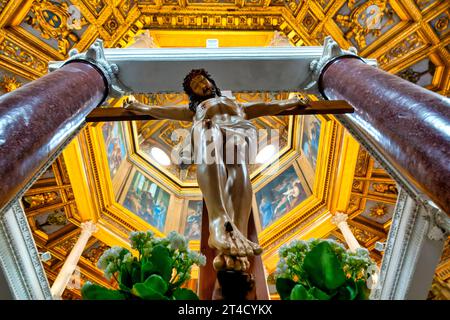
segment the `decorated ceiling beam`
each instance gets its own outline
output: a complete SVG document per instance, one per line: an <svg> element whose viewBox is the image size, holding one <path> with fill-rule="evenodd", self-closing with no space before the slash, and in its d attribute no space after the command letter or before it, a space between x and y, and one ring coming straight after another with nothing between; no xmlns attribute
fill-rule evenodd
<svg viewBox="0 0 450 320"><path fill-rule="evenodd" d="M444 95L448 94L450 86L448 74L449 62L448 31L448 3L439 1L387 0L373 0L353 2L341 1L312 2L308 1L246 1L243 7L239 8L234 0L211 3L207 0L151 1L100 1L65 0L58 2L47 0L23 0L19 1L3 1L0 5L0 55L0 64L8 70L29 78L36 78L46 73L46 69L40 68L42 63L46 65L49 60L62 60L73 47L84 52L98 36L103 39L106 47L127 47L141 30L182 30L186 29L209 30L268 30L277 30L286 35L294 46L308 46L322 44L325 35L332 35L341 47L356 46L360 56L378 59L381 68L396 73L432 56L432 61L436 66L432 84L425 87ZM379 8L380 21L375 20L375 28L364 26L369 18L364 15L370 6ZM81 29L68 29L67 24L72 21L70 12L75 8L79 9ZM57 16L61 23L53 26L48 19L32 19L48 11ZM38 35L39 30L48 35L55 32L53 44ZM34 14L31 8L32 3L39 3L34 9ZM16 57L11 55L12 51L17 51Z"/></svg>

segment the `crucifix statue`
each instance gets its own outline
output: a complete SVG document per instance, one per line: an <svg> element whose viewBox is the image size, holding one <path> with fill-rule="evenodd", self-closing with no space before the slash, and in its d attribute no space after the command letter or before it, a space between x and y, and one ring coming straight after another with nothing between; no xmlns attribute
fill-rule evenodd
<svg viewBox="0 0 450 320"><path fill-rule="evenodd" d="M256 129L250 120L264 116L304 115L313 114L340 114L353 112L353 108L344 101L311 101L297 98L281 101L242 104L223 95L213 79L203 68L210 67L220 73L220 80L231 90L294 91L289 88L304 88L295 82L309 81L309 72L298 72L298 68L309 68L313 61L310 51L303 53L300 47L291 52L275 48L259 49L252 57L235 61L236 49L219 51L219 56L209 56L201 63L206 66L185 67L207 52L192 51L192 56L180 58L178 52L164 51L164 57L157 51L133 51L121 56L121 49L110 49L110 58L123 66L108 62L100 44L84 55L76 55L73 59L86 59L90 61L101 61L97 65L110 72L110 95L123 96L125 91L116 88L127 87L127 93L138 92L177 91L172 81L158 81L158 73L164 80L177 78L180 68L187 70L198 67L187 74L183 83L184 92L189 96L189 105L161 106L148 106L137 101L131 96L125 100L123 108L95 108L85 119L89 122L147 120L166 119L193 122L187 142L191 147L190 161L197 165L197 181L203 195L204 207L202 221L201 250L208 257L207 265L200 270L199 293L201 299L232 298L269 299L261 256L262 249L258 242L252 207L252 188L249 174L248 165L255 155L251 150L256 144ZM152 77L135 77L144 67L152 71ZM267 76L267 66L275 67L274 74L283 75L276 77L276 81ZM315 63L326 68L325 59ZM165 68L152 68L161 62ZM270 55L276 52L277 60L273 60ZM287 61L276 66L273 61ZM320 56L320 51L316 51L315 56ZM247 58L250 49L246 49ZM121 76L119 80L118 69Z"/></svg>
<svg viewBox="0 0 450 320"><path fill-rule="evenodd" d="M261 254L262 250L260 246L247 238L248 223L252 204L252 189L248 167L250 155L249 148L252 144L256 146L256 129L250 120L258 117L276 115L283 111L307 106L307 101L296 98L289 100L265 103L261 102L243 105L230 98L223 96L211 76L203 69L194 69L184 78L183 87L185 92L189 97L189 106L148 106L129 99L125 103L125 108L142 112L159 119L167 119L193 122L191 133L193 156L196 160L197 168L197 180L207 207L209 222L209 236L208 243L210 247L216 249L218 253L213 262L214 267L217 271L222 270L248 271L249 267L248 257ZM236 143L229 147L230 138Z"/></svg>

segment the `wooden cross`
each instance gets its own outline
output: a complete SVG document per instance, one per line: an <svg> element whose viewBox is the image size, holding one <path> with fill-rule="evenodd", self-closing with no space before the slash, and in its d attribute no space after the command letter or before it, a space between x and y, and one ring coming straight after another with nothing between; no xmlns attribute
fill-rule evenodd
<svg viewBox="0 0 450 320"><path fill-rule="evenodd" d="M346 101L337 100L333 101L311 101L307 107L300 107L296 109L282 112L275 116L298 115L332 114L341 114L354 112L353 107L349 105ZM143 112L122 108L95 108L86 118L86 122L96 122L119 121L149 120L156 120L155 118Z"/></svg>

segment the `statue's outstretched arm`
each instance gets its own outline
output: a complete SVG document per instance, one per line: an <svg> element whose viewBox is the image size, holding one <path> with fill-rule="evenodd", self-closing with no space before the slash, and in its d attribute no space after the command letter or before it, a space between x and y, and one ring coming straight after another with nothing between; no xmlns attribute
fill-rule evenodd
<svg viewBox="0 0 450 320"><path fill-rule="evenodd" d="M248 104L243 105L244 110L247 119L251 119L264 116L268 116L275 115L283 111L292 109L305 107L309 105L309 99L300 99L296 97L295 98L287 100L268 102L269 103L264 102L260 102Z"/></svg>
<svg viewBox="0 0 450 320"><path fill-rule="evenodd" d="M151 106L140 103L136 99L132 98L128 98L124 103L123 107L127 109L134 110L148 114L158 119L162 119L184 121L193 121L194 114L187 105L160 106Z"/></svg>

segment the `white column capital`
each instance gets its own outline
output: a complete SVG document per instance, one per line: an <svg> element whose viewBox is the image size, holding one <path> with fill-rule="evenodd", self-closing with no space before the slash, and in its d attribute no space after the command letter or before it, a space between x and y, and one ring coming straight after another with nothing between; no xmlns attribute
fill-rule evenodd
<svg viewBox="0 0 450 320"><path fill-rule="evenodd" d="M429 240L442 241L446 239L450 233L450 219L445 212L444 212L431 201L425 201L422 203L424 215L428 219L429 223L428 232L428 236Z"/></svg>
<svg viewBox="0 0 450 320"><path fill-rule="evenodd" d="M340 212L336 212L331 219L331 222L337 226L338 226L342 223L346 223L347 219L348 219L348 215L344 213Z"/></svg>
<svg viewBox="0 0 450 320"><path fill-rule="evenodd" d="M340 230L350 250L350 251L355 252L360 246L358 241L353 234L347 222L348 218L348 215L344 213L340 212L336 212L332 218L331 219L332 223L336 225Z"/></svg>
<svg viewBox="0 0 450 320"><path fill-rule="evenodd" d="M98 231L98 228L95 222L89 220L89 221L82 222L80 226L82 230L82 233L87 233L91 235Z"/></svg>

